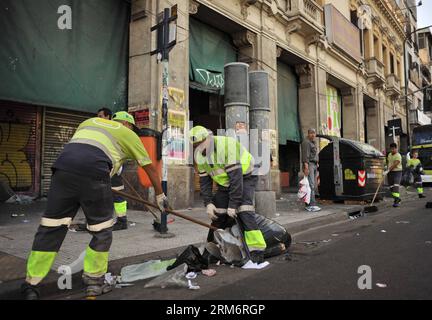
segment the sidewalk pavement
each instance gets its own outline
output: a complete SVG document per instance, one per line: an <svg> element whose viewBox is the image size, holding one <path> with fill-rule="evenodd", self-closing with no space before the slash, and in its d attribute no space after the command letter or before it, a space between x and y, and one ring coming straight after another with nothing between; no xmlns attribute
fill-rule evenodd
<svg viewBox="0 0 432 320"><path fill-rule="evenodd" d="M131 258L137 262L144 262L149 256L162 252L172 252L177 248L180 254L180 248L191 244L205 243L208 230L204 227L176 217L174 222L168 225L170 232L176 234L174 238L164 239L156 238L152 225L153 218L148 212L129 210L128 214L129 226L128 230L113 232L113 242L110 252L110 265L115 261ZM38 227L46 202L42 201L36 201L31 204L23 205L0 204L0 297L5 296L3 288L6 284L25 277L25 263L30 251L34 235ZM349 219L349 214L357 212L362 209L363 205L350 205L327 203L321 204L322 211L315 213L310 213L304 210L304 205L297 201L296 194L283 194L280 200L277 200L277 214L273 219L287 228L291 235L314 228ZM67 265L75 261L90 242L91 236L85 232L68 232L52 269L55 273L60 265ZM206 209L197 202L195 207L181 212L206 222L210 222L204 210ZM402 195L405 201L416 198L416 193L404 191ZM378 204L381 208L391 206L391 199L386 198ZM79 212L73 223L85 222L83 213ZM141 261L139 256L147 258ZM53 281L58 278L52 277Z"/></svg>

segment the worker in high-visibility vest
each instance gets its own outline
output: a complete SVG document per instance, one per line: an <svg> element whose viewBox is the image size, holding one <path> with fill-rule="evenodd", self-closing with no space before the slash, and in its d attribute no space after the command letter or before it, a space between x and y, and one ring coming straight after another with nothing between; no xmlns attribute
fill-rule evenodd
<svg viewBox="0 0 432 320"><path fill-rule="evenodd" d="M384 173L384 176L388 175L388 182L390 186L391 193L394 200L393 207L399 207L401 202L400 193L400 186L402 175L402 159L401 155L398 151L397 143L390 143L390 152L387 156L387 169Z"/></svg>
<svg viewBox="0 0 432 320"><path fill-rule="evenodd" d="M127 218L127 200L121 196L113 193L114 208L117 218L117 220L113 227L113 231L128 229ZM123 171L123 167L120 167L119 171L111 177L111 185L114 190L122 191L125 189L121 175ZM102 108L98 110L98 117L110 120L112 119L112 113L110 109L106 108Z"/></svg>
<svg viewBox="0 0 432 320"><path fill-rule="evenodd" d="M124 230L128 228L127 217L127 200L121 196L113 193L113 199L114 211L117 218L115 223L113 227L113 231ZM113 190L122 191L125 189L121 175L123 171L123 165L118 171L118 172L111 177L111 186ZM112 111L107 108L100 108L97 113L97 117L104 119L111 120L112 118ZM87 231L87 223L81 223L76 225L75 230L78 231Z"/></svg>
<svg viewBox="0 0 432 320"><path fill-rule="evenodd" d="M424 194L424 191L422 183L422 179L423 169L420 159L418 159L418 150L413 150L411 153L411 157L407 162L407 168L409 168L412 172L414 178L414 182L419 198L425 198Z"/></svg>
<svg viewBox="0 0 432 320"><path fill-rule="evenodd" d="M160 211L168 207L168 201L162 190L160 177L140 139L132 130L135 124L134 118L126 112L118 112L113 117L113 121L99 118L91 118L81 123L71 140L64 148L52 167L53 173L48 198L47 206L35 237L30 255L27 262L27 275L26 280L22 287L23 296L27 299L38 299L40 295L38 286L50 270L68 230L70 224L81 206L87 221L87 229L93 237L85 253L83 279L87 296L95 296L111 291L110 285L106 284L104 277L108 267L108 256L112 240L113 214L113 196L111 188L110 177L117 173L123 162L127 159L136 160L138 164L143 167L152 182Z"/></svg>
<svg viewBox="0 0 432 320"><path fill-rule="evenodd" d="M237 216L243 228L245 241L253 261L259 263L263 262L266 244L262 233L259 229L254 216L254 195L258 177L253 175L254 163L253 156L234 138L223 136L215 136L203 126L196 126L190 130L190 137L194 150L194 159L200 178L200 187L207 213L212 220L212 225L220 230L233 225ZM207 241L212 242L214 238L213 231L210 229ZM213 195L212 185L214 181L217 185L217 192Z"/></svg>

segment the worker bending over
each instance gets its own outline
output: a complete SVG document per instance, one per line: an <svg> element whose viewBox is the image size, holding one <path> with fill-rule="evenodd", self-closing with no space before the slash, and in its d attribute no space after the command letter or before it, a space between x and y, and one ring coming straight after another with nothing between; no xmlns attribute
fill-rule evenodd
<svg viewBox="0 0 432 320"><path fill-rule="evenodd" d="M254 160L252 156L241 144L231 137L221 136L215 136L208 130L200 125L190 129L190 139L193 145L194 153L194 159L200 178L200 187L207 213L212 220L212 225L217 228L223 229L234 224L234 219L238 217L244 231L244 237L253 262L261 263L264 259L264 251L266 247L266 243L254 217L254 194L258 178L252 174L254 167ZM209 230L207 242L214 241L213 230ZM213 180L217 185L217 191L213 196Z"/></svg>
<svg viewBox="0 0 432 320"><path fill-rule="evenodd" d="M81 206L87 221L87 229L93 237L85 252L83 280L87 287L86 292L87 296L95 296L108 292L111 288L104 280L104 276L107 271L109 250L112 242L113 214L113 198L110 179L119 169L124 161L128 159L135 160L146 171L155 189L157 202L160 210L165 210L168 206L167 199L161 188L161 182L158 172L152 163L147 152L138 136L131 130L135 124L134 118L126 112L118 112L113 117L114 121L98 118L92 118L81 123L71 140L64 148L52 168L53 173L48 198L47 206L34 239L32 250L28 259L26 280L22 287L23 296L27 299L39 299L38 285L49 272L69 228L68 227Z"/></svg>

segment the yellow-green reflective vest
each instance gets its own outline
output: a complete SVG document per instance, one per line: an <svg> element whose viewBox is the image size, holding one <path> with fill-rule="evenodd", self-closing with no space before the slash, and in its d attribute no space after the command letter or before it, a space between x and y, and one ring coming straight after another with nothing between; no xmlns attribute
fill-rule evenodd
<svg viewBox="0 0 432 320"><path fill-rule="evenodd" d="M202 155L200 152L197 152L195 159L200 176L208 175L218 184L225 187L229 187L230 183L228 173L241 167L243 175L246 175L252 172L254 167L254 160L252 155L236 140L234 138L222 136L215 136L213 148L212 150L206 150L206 152L211 154Z"/></svg>
<svg viewBox="0 0 432 320"><path fill-rule="evenodd" d="M119 169L125 160L136 160L140 166L144 166L152 163L152 162L148 154L139 137L134 132L118 122L99 118L91 118L81 123L74 135L69 143L79 143L92 145L102 150L112 162L113 167L111 173L112 177Z"/></svg>

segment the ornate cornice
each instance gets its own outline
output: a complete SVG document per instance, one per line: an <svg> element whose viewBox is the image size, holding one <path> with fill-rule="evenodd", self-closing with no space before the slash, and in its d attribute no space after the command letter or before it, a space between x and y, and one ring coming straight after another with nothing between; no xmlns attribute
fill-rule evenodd
<svg viewBox="0 0 432 320"><path fill-rule="evenodd" d="M193 15L196 14L197 14L198 10L200 4L194 0L190 0L189 3L189 14Z"/></svg>

